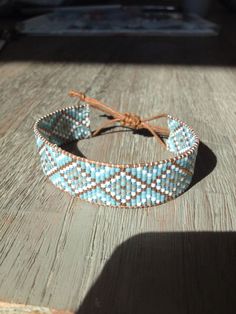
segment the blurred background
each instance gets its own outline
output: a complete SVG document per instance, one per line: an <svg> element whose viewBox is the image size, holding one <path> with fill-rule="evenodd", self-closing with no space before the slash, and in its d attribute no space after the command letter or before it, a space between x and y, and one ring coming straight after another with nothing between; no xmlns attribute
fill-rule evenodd
<svg viewBox="0 0 236 314"><path fill-rule="evenodd" d="M68 29L73 30L73 34L82 33L92 29L94 31L96 28L101 33L106 32L127 34L131 29L133 34L148 33L156 35L165 34L171 35L180 34L185 34L192 35L201 33L203 35L216 35L220 29L220 25L222 21L221 16L234 13L236 9L236 0L147 0L78 0L0 0L1 34L2 39L8 40L13 33L19 33L39 35L56 34L68 34ZM28 21L19 27L18 21ZM44 16L44 18L36 19L31 18ZM65 25L70 18L70 25ZM208 23L213 21L215 24ZM106 22L110 19L110 23ZM43 28L41 24L45 24ZM50 23L47 21L51 19ZM70 16L74 13L73 17Z"/></svg>
<svg viewBox="0 0 236 314"><path fill-rule="evenodd" d="M198 14L202 16L207 15L210 9L218 2L224 7L228 8L230 10L236 10L236 0L171 0L108 0L46 0L0 0L0 12L2 16L5 16L19 13L20 9L29 7L34 8L43 9L52 7L65 6L95 5L110 5L114 4L129 5L153 5L170 6L174 6L187 13L193 14Z"/></svg>
<svg viewBox="0 0 236 314"><path fill-rule="evenodd" d="M235 65L234 53L230 47L226 46L226 38L234 48L236 0L124 0L120 1L116 0L6 0L0 0L0 51L9 43L15 42L19 39L31 37L27 41L16 44L12 50L2 56L5 61L12 59L22 60L40 58L34 50L35 43L40 43L38 48L42 51L46 46L48 50L57 44L59 39L64 49L64 54L43 54L42 61L58 59L58 61L78 61L77 53L80 46L87 47L93 52L79 60L82 61L95 61L102 62L106 59L104 50L109 50L108 46L128 44L127 49L120 49L119 59L113 60L114 53L110 55L110 61L149 63L176 63L222 64ZM152 47L144 52L138 47L144 47L142 40L136 38L133 43L125 39L126 35L130 37L145 37L151 45L158 43L158 49ZM129 44L139 49L134 55L129 55ZM173 37L166 41L162 52L161 37ZM73 49L66 49L70 42L78 47ZM167 42L175 46L174 50L166 47ZM100 36L96 45L93 41L93 36ZM114 35L110 42L104 37ZM120 35L123 39L119 42L116 35ZM71 37L85 37L78 40Z"/></svg>

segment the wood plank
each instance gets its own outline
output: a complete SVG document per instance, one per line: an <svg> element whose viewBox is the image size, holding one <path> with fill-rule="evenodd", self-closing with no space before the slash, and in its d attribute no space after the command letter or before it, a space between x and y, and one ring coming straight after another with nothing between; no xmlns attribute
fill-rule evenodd
<svg viewBox="0 0 236 314"><path fill-rule="evenodd" d="M68 311L62 311L51 309L45 307L33 306L21 304L8 303L4 302L0 302L0 313L3 314L9 314L13 313L22 314L26 313L31 314L36 314L34 313L43 314L72 314L72 312Z"/></svg>
<svg viewBox="0 0 236 314"><path fill-rule="evenodd" d="M159 61L155 62L134 63L110 62L116 60L121 60L128 50L130 61L137 53L131 45L143 42L142 53L145 57L145 49L152 49L152 55L160 56L159 48L163 52L168 45L163 38L160 42L143 39L132 41L118 39L114 47L104 40L109 48L97 51L97 58L103 62L87 62L86 54L95 55L90 49L97 45L85 40L80 43L71 38L70 50L59 40L54 48L47 38L44 47L35 47L35 42L25 38L9 45L4 51L5 63L0 63L0 72L4 74L0 79L1 92L0 143L1 172L0 191L0 300L74 311L92 313L88 300L95 303L96 314L109 309L109 301L104 310L103 299L110 290L112 301L116 291L119 296L115 304L115 313L126 313L116 308L121 301L123 311L126 300L129 313L139 313L131 298L126 299L125 292L135 289L136 299L143 290L138 291L133 285L140 284L153 273L155 278L153 288L159 300L163 300L158 308L161 313L211 313L210 305L215 300L214 313L221 313L222 308L216 296L221 293L225 301L228 297L222 288L217 291L207 280L207 270L213 276L210 266L216 261L213 283L234 291L234 282L225 280L235 275L232 265L235 249L236 209L236 161L235 125L236 121L235 107L236 95L236 68L225 65L220 66L184 63L168 65ZM119 110L135 112L143 117L162 112L170 113L188 122L198 133L203 143L200 152L196 179L192 187L176 200L148 210L101 207L75 199L57 189L43 176L36 152L32 127L35 120L44 114L75 102L67 96L68 89L78 89L109 104ZM152 137L123 132L118 128L108 134L77 143L79 149L86 157L115 162L130 162L161 159L167 156ZM11 56L16 58L17 52L22 56L25 48L21 44L27 45L36 58L12 63ZM218 51L217 55L220 61L226 56L233 55L232 51ZM95 126L102 121L97 111L92 116ZM222 302L232 314L233 302L230 292L228 307ZM146 293L143 302L154 302L153 291L148 298ZM64 62L70 54L79 56L73 61ZM210 300L207 304L207 292L202 291L204 284L208 287ZM170 48L176 46L176 42L168 38ZM128 275L129 271L138 277L134 280ZM211 47L209 54L214 55L215 46ZM47 62L57 53L56 61ZM102 287L106 293L97 292ZM192 58L198 58L198 50ZM111 268L111 277L106 275ZM153 258L150 268L148 261ZM123 277L119 278L119 268ZM98 293L99 299L93 298ZM158 277L161 284L157 286ZM141 312L143 305L139 302Z"/></svg>

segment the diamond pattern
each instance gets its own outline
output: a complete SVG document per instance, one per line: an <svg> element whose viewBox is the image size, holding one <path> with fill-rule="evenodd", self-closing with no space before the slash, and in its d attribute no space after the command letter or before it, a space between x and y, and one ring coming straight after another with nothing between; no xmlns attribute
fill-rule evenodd
<svg viewBox="0 0 236 314"><path fill-rule="evenodd" d="M170 135L167 141L168 149L176 154L176 158L174 158L153 164L127 167L121 166L106 165L84 160L58 149L58 143L74 139L86 138L90 134L88 112L88 106L65 109L54 115L49 115L39 123L38 128L40 133L36 133L36 142L41 159L43 171L56 186L82 199L97 203L106 205L136 207L158 205L174 198L181 194L189 186L193 174L197 151L196 137L190 129L179 121L172 118L168 118L168 125L170 129ZM195 148L191 154L182 154L191 148Z"/></svg>

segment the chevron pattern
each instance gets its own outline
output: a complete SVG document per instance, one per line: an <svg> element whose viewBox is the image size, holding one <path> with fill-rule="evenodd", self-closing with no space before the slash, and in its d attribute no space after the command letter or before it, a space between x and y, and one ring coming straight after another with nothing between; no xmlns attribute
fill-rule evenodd
<svg viewBox="0 0 236 314"><path fill-rule="evenodd" d="M146 165L120 166L110 164L104 165L100 163L86 160L68 153L60 149L57 145L67 141L84 138L90 136L89 122L89 109L86 105L81 107L69 108L55 113L51 116L47 116L36 123L36 142L41 160L43 171L57 187L68 192L73 195L88 201L104 205L132 207L145 207L161 204L176 197L185 191L192 179L197 152L198 141L193 131L184 124L177 120L171 117L168 118L168 124L170 131L170 135L167 141L167 145L168 149L176 154L175 158L170 159Z"/></svg>

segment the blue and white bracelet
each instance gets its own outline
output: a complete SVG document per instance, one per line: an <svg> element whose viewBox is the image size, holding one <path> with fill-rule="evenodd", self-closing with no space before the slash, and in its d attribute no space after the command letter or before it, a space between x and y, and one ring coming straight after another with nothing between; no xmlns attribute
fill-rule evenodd
<svg viewBox="0 0 236 314"><path fill-rule="evenodd" d="M195 162L198 150L199 140L194 131L185 123L169 115L166 115L169 135L165 142L166 149L173 153L174 157L160 161L129 164L115 164L91 160L75 155L64 150L60 147L66 143L91 137L95 133L91 132L89 115L91 106L113 115L115 123L119 122L123 125L136 128L150 127L149 131L153 133L154 127L146 122L154 119L141 119L135 115L129 113L123 114L115 111L109 107L99 107L101 103L80 93L73 92L71 96L77 96L86 103L58 110L42 117L34 124L34 132L44 174L48 177L55 186L81 199L101 205L125 207L146 207L159 205L175 198L184 192L190 184L194 171ZM162 140L160 128L157 127L158 138Z"/></svg>

